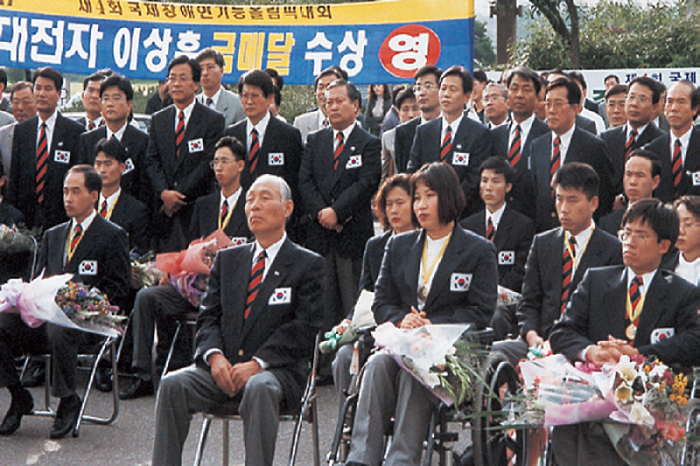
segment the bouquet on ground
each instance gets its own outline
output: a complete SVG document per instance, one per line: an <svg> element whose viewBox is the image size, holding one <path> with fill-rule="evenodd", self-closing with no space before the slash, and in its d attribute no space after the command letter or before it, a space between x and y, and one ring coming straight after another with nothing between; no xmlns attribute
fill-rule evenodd
<svg viewBox="0 0 700 466"><path fill-rule="evenodd" d="M110 304L106 296L96 288L91 288L83 284L71 282L72 274L63 274L44 279L42 275L28 284L20 279L12 279L0 288L0 312L18 313L27 325L34 328L48 322L64 327L115 337L123 333L122 324L127 317L117 315L119 308Z"/></svg>
<svg viewBox="0 0 700 466"><path fill-rule="evenodd" d="M217 230L205 239L194 240L187 249L179 252L159 254L156 257L156 269L169 274L170 284L186 299L195 307L199 306L201 295L205 290L216 253L220 250L240 244L232 242L222 230Z"/></svg>
<svg viewBox="0 0 700 466"><path fill-rule="evenodd" d="M142 256L133 251L130 254L131 276L131 284L132 288L137 289L144 287L156 286L160 281L162 273L156 266L155 259L155 255L152 250Z"/></svg>
<svg viewBox="0 0 700 466"><path fill-rule="evenodd" d="M399 329L391 323L386 323L379 326L373 333L376 346L396 360L399 364L430 390L443 402L448 405L454 405L458 411L467 403L473 400L478 384L483 382L480 369L485 352L478 344L469 341L470 325L461 324L428 325L415 329Z"/></svg>
<svg viewBox="0 0 700 466"><path fill-rule="evenodd" d="M541 359L521 362L520 367L523 378L525 394L520 421L548 426L577 424L583 422L602 421L606 433L620 456L630 465L680 464L680 456L686 439L684 426L687 418L687 397L685 393L687 377L682 374L674 375L667 366L653 358L647 359L642 356L622 356L617 364L606 364L601 370L591 363L571 365L562 354Z"/></svg>

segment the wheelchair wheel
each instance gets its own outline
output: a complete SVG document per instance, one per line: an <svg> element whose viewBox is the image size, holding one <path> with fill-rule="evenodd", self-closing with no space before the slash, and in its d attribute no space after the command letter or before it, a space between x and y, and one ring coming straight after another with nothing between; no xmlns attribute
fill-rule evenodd
<svg viewBox="0 0 700 466"><path fill-rule="evenodd" d="M684 449L682 460L682 466L700 466L700 440L697 439L700 437L700 427L699 423L700 419L700 407L694 407L691 411L688 417L686 428L687 443Z"/></svg>
<svg viewBox="0 0 700 466"><path fill-rule="evenodd" d="M509 400L518 394L520 387L519 375L504 356L498 353L493 353L488 357L483 370L484 381L489 385L490 390L480 387L477 391L474 410L489 413L485 415L476 417L472 420L472 437L474 456L476 466L501 466L505 465L522 466L527 464L527 433L526 429L500 430L493 430L494 427L498 427L508 419Z"/></svg>

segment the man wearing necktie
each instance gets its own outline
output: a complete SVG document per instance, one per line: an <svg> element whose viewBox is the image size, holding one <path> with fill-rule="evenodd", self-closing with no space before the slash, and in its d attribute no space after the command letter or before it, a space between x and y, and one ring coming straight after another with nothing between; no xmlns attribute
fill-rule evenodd
<svg viewBox="0 0 700 466"><path fill-rule="evenodd" d="M643 147L664 134L652 121L658 108L661 104L660 99L661 91L659 82L649 77L637 77L630 82L629 89L625 102L625 109L628 119L627 124L610 129L600 134L600 138L607 143L613 168L613 183L616 196L623 193L623 176L625 164L630 153L635 149ZM622 206L626 205L626 200L618 199L618 205Z"/></svg>
<svg viewBox="0 0 700 466"><path fill-rule="evenodd" d="M219 52L211 48L200 51L196 58L202 69L201 81L202 93L198 95L198 101L213 110L215 110L223 114L225 118L225 126L227 127L244 119L245 115L239 96L223 87L222 82L222 78L224 73L225 61L223 55Z"/></svg>
<svg viewBox="0 0 700 466"><path fill-rule="evenodd" d="M101 84L106 78L105 74L98 72L86 77L83 81L83 91L81 96L85 112L85 116L78 119L77 122L84 126L86 133L93 130L104 124L101 102L100 90Z"/></svg>
<svg viewBox="0 0 700 466"><path fill-rule="evenodd" d="M94 209L102 186L100 175L89 165L77 165L70 169L65 178L63 199L66 213L71 220L48 230L44 234L37 267L47 277L65 273L74 274L73 280L98 289L107 295L111 303L121 307L123 313L124 301L129 288L130 269L127 234L123 229L104 219ZM22 416L32 411L33 401L29 392L21 386L14 363L14 357L22 353L39 354L50 352L52 357L52 394L61 399L54 424L50 434L51 438L62 438L72 430L76 423L81 402L76 392L77 352L79 344L95 342L95 335L47 323L37 328L30 328L15 314L2 313L0 317L0 386L7 386L12 395L12 403L0 427L0 435L10 435L19 428Z"/></svg>
<svg viewBox="0 0 700 466"><path fill-rule="evenodd" d="M328 330L349 314L356 301L365 243L374 234L371 211L371 198L377 189L381 173L380 140L366 132L356 122L356 115L361 103L361 95L354 85L344 80L337 80L328 86L325 99L327 112L331 127L314 132L309 135L303 155L300 171L299 186L303 208L303 222L305 246L324 256L326 263L327 289L326 294L326 314L323 329Z"/></svg>
<svg viewBox="0 0 700 466"><path fill-rule="evenodd" d="M121 177L120 186L127 192L150 208L154 202L149 180L146 174L145 161L149 135L129 123L129 117L133 109L133 89L130 82L126 77L114 75L102 81L99 91L104 119L104 124L93 130L82 134L78 146L78 160L82 163L93 165L97 154L96 145L102 139L116 139L126 148L125 170Z"/></svg>
<svg viewBox="0 0 700 466"><path fill-rule="evenodd" d="M186 234L195 201L199 197L210 193L212 186L212 172L209 165L213 157L214 147L224 131L224 116L200 103L195 98L201 75L201 67L196 60L180 55L169 62L168 71L169 91L174 104L153 115L150 127L146 167L155 196L158 200L155 233L158 243L156 249L160 252L178 251L187 247Z"/></svg>
<svg viewBox="0 0 700 466"><path fill-rule="evenodd" d="M639 200L629 207L623 218L620 235L624 265L591 269L572 296L564 314L555 326L550 339L552 350L565 355L572 363L577 360L588 361L600 366L605 363L617 363L622 355L655 356L666 364L690 367L700 365L700 324L697 311L700 306L700 290L673 273L660 268L662 257L675 242L679 232L679 218L671 206L654 199ZM600 423L582 423L576 425L555 427L552 436L555 464L561 465L572 464L625 464L617 455Z"/></svg>
<svg viewBox="0 0 700 466"><path fill-rule="evenodd" d="M245 462L246 466L272 466L281 405L293 410L298 407L307 373L307 361L313 350L314 336L320 327L323 311L324 265L321 257L296 245L287 238L284 225L294 208L290 190L282 178L272 175L263 175L255 181L246 194L245 210L250 229L255 236L255 243L221 251L217 254L200 308L198 323L195 364L167 375L161 382L156 403L155 437L152 465L157 466L179 466L182 462L182 450L186 440L192 414L226 403L235 404L244 424Z"/></svg>
<svg viewBox="0 0 700 466"><path fill-rule="evenodd" d="M675 84L669 89L665 106L666 116L670 126L670 132L656 139L645 147L658 155L662 165L661 180L658 188L655 192L655 197L666 202L670 202L684 195L700 195L700 132L694 125L694 118L697 113L700 103L697 99L695 86L691 82L683 80Z"/></svg>
<svg viewBox="0 0 700 466"><path fill-rule="evenodd" d="M473 80L471 74L460 67L454 66L443 72L439 80L439 97L441 116L427 123L417 127L409 161L407 167L409 173L417 172L425 163L441 162L450 164L458 175L467 200L467 205L461 215L465 217L478 211L481 203L479 196L479 165L492 154L490 131L483 125L468 117L464 110L472 94Z"/></svg>

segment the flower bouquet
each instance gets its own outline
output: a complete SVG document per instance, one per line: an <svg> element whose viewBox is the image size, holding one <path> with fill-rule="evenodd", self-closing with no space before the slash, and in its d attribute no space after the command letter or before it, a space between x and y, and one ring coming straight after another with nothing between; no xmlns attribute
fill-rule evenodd
<svg viewBox="0 0 700 466"><path fill-rule="evenodd" d="M82 284L71 282L72 274L64 274L44 279L42 275L28 284L20 279L12 279L0 289L0 312L18 313L27 325L34 328L48 322L64 327L115 337L124 333L121 324L127 317L115 315L119 307L111 306L106 296L97 289L88 287Z"/></svg>
<svg viewBox="0 0 700 466"><path fill-rule="evenodd" d="M156 257L156 269L169 274L170 278L170 284L186 299L195 307L199 306L201 295L206 289L209 274L217 252L235 245L225 234L222 230L217 230L206 238L193 241L187 249L179 252L159 254Z"/></svg>
<svg viewBox="0 0 700 466"><path fill-rule="evenodd" d="M473 399L478 383L482 383L480 368L485 352L476 345L468 340L470 325L451 324L435 325L428 325L412 330L399 329L389 322L379 326L373 333L375 345L393 358L443 402L448 405L454 405L457 410Z"/></svg>
<svg viewBox="0 0 700 466"><path fill-rule="evenodd" d="M131 275L131 284L132 288L137 289L144 287L156 286L159 282L161 277L161 271L156 268L155 259L155 254L151 251L143 255L139 256L136 252L132 251L130 255Z"/></svg>
<svg viewBox="0 0 700 466"><path fill-rule="evenodd" d="M368 328L376 326L371 307L374 297L374 293L363 289L353 311L353 317L349 324L345 320L324 334L325 340L319 344L319 349L322 353L327 354L335 351L342 346L347 344L354 343L358 338L358 330L362 328Z"/></svg>
<svg viewBox="0 0 700 466"><path fill-rule="evenodd" d="M507 306L519 303L522 298L522 295L508 288L498 285L498 292L497 305L502 306Z"/></svg>

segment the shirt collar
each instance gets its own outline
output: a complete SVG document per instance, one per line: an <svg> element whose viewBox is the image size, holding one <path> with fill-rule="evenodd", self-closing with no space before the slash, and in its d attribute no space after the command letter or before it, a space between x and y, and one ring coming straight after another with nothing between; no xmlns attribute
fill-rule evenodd
<svg viewBox="0 0 700 466"><path fill-rule="evenodd" d="M325 128L324 127L324 121L328 120L327 119L327 118L323 113L320 108L317 111L318 124L318 128L321 129Z"/></svg>
<svg viewBox="0 0 700 466"><path fill-rule="evenodd" d="M679 255L679 262L676 268L675 272L682 277L692 283L697 285L698 281L698 278L700 278L700 258L697 259L689 263L684 257L682 251Z"/></svg>
<svg viewBox="0 0 700 466"><path fill-rule="evenodd" d="M637 137L638 139L649 125L649 123L646 124L636 129L637 133ZM629 138L633 129L629 123L629 121L626 125L626 140L629 140Z"/></svg>
<svg viewBox="0 0 700 466"><path fill-rule="evenodd" d="M223 192L224 191L220 191L220 208L223 204L225 200L226 202L227 200L229 208L232 208L232 206L236 205L242 191L242 187L238 187L240 188L230 196L227 198L224 197Z"/></svg>
<svg viewBox="0 0 700 466"><path fill-rule="evenodd" d="M348 127L341 131L337 131L333 128L334 142L337 137L337 133L341 132L343 133L344 141L346 142L354 129L357 123L356 121L349 125Z"/></svg>
<svg viewBox="0 0 700 466"><path fill-rule="evenodd" d="M521 132L521 141L525 141L527 138L534 122L534 120L536 117L534 113L531 116L522 122L518 123L513 119L511 119L511 134L515 131L516 126L519 125Z"/></svg>
<svg viewBox="0 0 700 466"><path fill-rule="evenodd" d="M183 110L184 115L185 119L185 125L189 124L188 123L194 107L196 103L196 99L192 99L194 100L185 108ZM175 106L176 115L175 116L175 120L177 126L177 116L180 110Z"/></svg>
<svg viewBox="0 0 700 466"><path fill-rule="evenodd" d="M39 116L38 119L37 127L39 131L40 131L42 123L46 123L47 126L49 131L53 131L57 117L58 112L54 110L54 112L48 119L44 121Z"/></svg>
<svg viewBox="0 0 700 466"><path fill-rule="evenodd" d="M80 223L83 233L87 231L87 230L90 226L96 215L96 211L97 210L93 209L89 216L84 219L82 223ZM71 221L71 231L74 231L77 224L77 220L73 219Z"/></svg>
<svg viewBox="0 0 700 466"><path fill-rule="evenodd" d="M680 136L680 138L676 138L671 132L671 145L675 144L675 139L680 139L680 140L683 150L687 149L689 142L694 126L695 125L691 125L690 129Z"/></svg>
<svg viewBox="0 0 700 466"><path fill-rule="evenodd" d="M271 265L274 261L282 246L284 242L287 238L286 231L280 240L270 246L266 249L263 250L267 253L267 258L265 262L265 268L263 276L265 276ZM263 249L260 245L256 239L255 243L255 247L252 261L254 265L257 258Z"/></svg>
<svg viewBox="0 0 700 466"><path fill-rule="evenodd" d="M577 258L581 251L585 246L589 240L595 226L595 222L591 219L591 223L588 228L585 229L576 235L569 235L574 237L576 241L576 251Z"/></svg>
<svg viewBox="0 0 700 466"><path fill-rule="evenodd" d="M494 226L495 229L497 230L504 211L507 203L504 203L498 210L493 213L489 212L488 208L485 209L486 213L486 223L488 226L488 218L490 217Z"/></svg>
<svg viewBox="0 0 700 466"><path fill-rule="evenodd" d="M651 283L654 278L658 268L641 276L643 283L640 289L641 294L644 295L648 289ZM631 283L634 277L637 276L630 267L626 267L627 283L627 288L629 289Z"/></svg>
<svg viewBox="0 0 700 466"><path fill-rule="evenodd" d="M256 129L260 143L261 145L265 134L267 125L268 125L270 118L270 112L268 111L262 119L254 126L250 120L251 119L246 118L247 123L246 124L246 132L249 137L253 129Z"/></svg>
<svg viewBox="0 0 700 466"><path fill-rule="evenodd" d="M121 192L121 187L119 187L118 190L107 198L106 197L107 205L108 210L119 196ZM105 199L101 192L100 194L100 198L97 206L101 206L102 203Z"/></svg>
<svg viewBox="0 0 700 466"><path fill-rule="evenodd" d="M567 132L559 136L556 133L552 132L552 146L555 138L558 137L560 138L560 150L561 164L563 164L566 156L571 139L576 128L575 123Z"/></svg>
<svg viewBox="0 0 700 466"><path fill-rule="evenodd" d="M218 101L222 92L223 87L219 87L218 91L211 97L210 98L212 99L214 108L218 103ZM200 103L206 105L206 102L209 97L206 96L204 92L203 91L200 95Z"/></svg>
<svg viewBox="0 0 700 466"><path fill-rule="evenodd" d="M128 124L126 121L123 126L120 129L113 133L109 128L109 127L105 125L106 131L106 139L108 140L113 136L115 136L120 142L124 139L123 138L126 128Z"/></svg>
<svg viewBox="0 0 700 466"><path fill-rule="evenodd" d="M453 136L452 137L454 141L454 135L457 131L462 120L464 116L463 112L460 116L451 123L449 123L449 125L443 115L442 120L442 129L441 133L443 136L441 139L442 140L445 134L448 124L451 128Z"/></svg>

